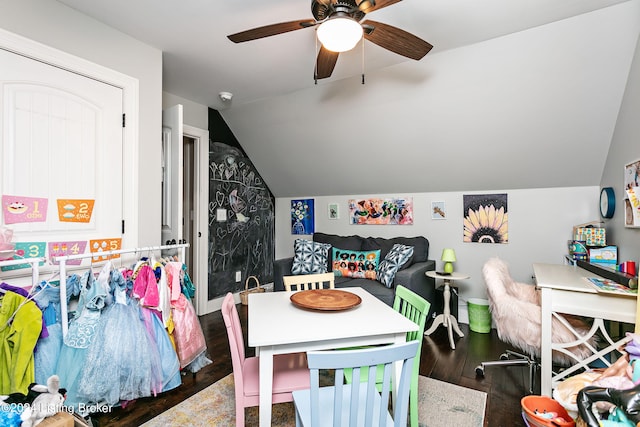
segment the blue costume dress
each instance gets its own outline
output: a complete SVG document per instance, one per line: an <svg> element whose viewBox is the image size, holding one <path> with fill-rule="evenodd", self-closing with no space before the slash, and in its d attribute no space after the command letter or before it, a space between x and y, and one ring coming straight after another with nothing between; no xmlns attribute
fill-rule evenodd
<svg viewBox="0 0 640 427"><path fill-rule="evenodd" d="M43 310L43 315L48 331L48 336L38 340L34 356L35 374L35 380L37 384L46 384L49 377L57 373L56 369L62 345L62 332L60 302L60 292L59 288L50 283L44 281L36 285L32 292L34 295L34 299ZM74 274L66 279L67 294L68 298L72 296L78 296L80 291L80 276Z"/></svg>
<svg viewBox="0 0 640 427"><path fill-rule="evenodd" d="M78 395L78 380L82 372L86 367L85 362L87 353L95 334L102 311L106 304L108 296L108 272L103 269L97 281L94 276L92 270L85 272L81 279L79 300L75 315L69 324L67 334L64 338L58 361L57 372L60 379L60 387L67 390L65 405L84 415L78 406L81 401ZM107 274L107 281L103 278Z"/></svg>
<svg viewBox="0 0 640 427"><path fill-rule="evenodd" d="M92 404L114 406L121 402L149 396L162 392L163 386L163 371L159 353L156 344L148 332L136 301L127 295L128 286L119 270L111 271L110 287L113 293L113 301L104 311L99 321L95 334L86 356L85 367L78 381L78 397Z"/></svg>

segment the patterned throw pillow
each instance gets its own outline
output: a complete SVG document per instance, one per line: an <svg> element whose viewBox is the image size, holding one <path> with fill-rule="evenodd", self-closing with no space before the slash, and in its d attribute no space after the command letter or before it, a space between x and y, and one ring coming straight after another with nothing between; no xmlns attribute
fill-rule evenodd
<svg viewBox="0 0 640 427"><path fill-rule="evenodd" d="M380 264L375 278L388 288L391 288L396 274L399 268L410 259L413 254L414 248L413 246L408 246L400 244L395 244L387 254L384 260Z"/></svg>
<svg viewBox="0 0 640 427"><path fill-rule="evenodd" d="M375 280L380 257L380 250L361 251L345 250L333 247L332 250L332 270L336 276L343 276L355 278L365 278Z"/></svg>
<svg viewBox="0 0 640 427"><path fill-rule="evenodd" d="M295 275L302 274L306 274L327 273L327 266L328 252L332 245L301 239L296 239L294 243L294 258L291 273Z"/></svg>

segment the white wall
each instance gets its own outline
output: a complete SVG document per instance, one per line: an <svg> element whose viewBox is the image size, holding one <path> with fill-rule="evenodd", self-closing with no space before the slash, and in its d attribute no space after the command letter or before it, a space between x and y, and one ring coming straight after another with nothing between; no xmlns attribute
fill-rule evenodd
<svg viewBox="0 0 640 427"><path fill-rule="evenodd" d="M139 146L137 188L141 189L138 200L138 236L137 240L140 245L155 245L160 243L160 183L161 179L160 158L162 93L162 52L130 37L55 1L45 0L0 0L0 27L12 32L127 75L137 79L139 83Z"/></svg>
<svg viewBox="0 0 640 427"><path fill-rule="evenodd" d="M162 108L165 109L179 104L183 105L183 123L200 129L207 130L209 129L208 124L208 107L206 106L167 92L166 91L162 93Z"/></svg>
<svg viewBox="0 0 640 427"><path fill-rule="evenodd" d="M610 241L618 245L620 261L632 260L640 263L640 228L625 228L624 223L624 206L623 202L624 190L623 172L625 165L634 161L640 159L640 122L638 118L640 114L640 39L639 39L621 107L619 112L615 130L601 182L601 187L613 186L616 197L616 210L613 218L605 221L607 233L610 237Z"/></svg>
<svg viewBox="0 0 640 427"><path fill-rule="evenodd" d="M567 241L571 239L573 225L599 219L598 203L599 187L582 187L520 190L507 190L501 189L471 193L458 192L360 195L352 196L301 196L293 199L313 198L315 210L315 231L335 234L389 237L424 235L430 242L429 258L436 260L438 269L443 265L439 259L443 248L450 247L455 249L458 261L454 265L455 270L469 274L471 279L458 282L460 293L459 309L461 322L466 322L466 299L472 297L487 298L480 270L485 261L493 256L499 256L509 263L512 275L518 281L532 283L532 262L562 263L567 250ZM492 244L462 243L463 226L463 194L493 194L508 193L509 244ZM347 201L352 198L379 197L399 196L413 197L414 209L414 225L350 225L348 220ZM311 236L292 235L289 213L291 198L276 198L276 259L293 256L293 241L297 238L311 239ZM431 201L446 201L447 220L431 220ZM328 203L339 203L340 220L329 220L327 214Z"/></svg>

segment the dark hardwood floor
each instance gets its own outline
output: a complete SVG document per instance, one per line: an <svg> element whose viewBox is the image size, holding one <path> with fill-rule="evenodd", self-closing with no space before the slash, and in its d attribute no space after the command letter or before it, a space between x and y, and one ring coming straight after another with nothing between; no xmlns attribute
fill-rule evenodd
<svg viewBox="0 0 640 427"><path fill-rule="evenodd" d="M524 425L521 415L520 400L526 393L528 386L528 371L526 367L488 367L483 378L476 378L475 368L481 361L496 360L507 346L498 339L495 329L488 334L470 332L467 325L462 324L461 328L466 337L457 339L455 351L450 349L446 331L442 326L430 336L426 337L423 345L420 370L421 375L486 392L488 396L484 427L520 427ZM122 408L113 408L111 412L92 416L91 420L94 426L138 426L203 389L232 372L232 368L226 332L220 311L199 317L207 342L208 354L213 363L200 370L196 375L188 374L183 376L183 384L176 389L151 398L140 399ZM238 305L238 309L245 333L246 340L247 311L246 306ZM536 393L539 393L539 379L536 380ZM247 354L252 355L254 350L248 349ZM459 426L463 427L482 427L480 426Z"/></svg>

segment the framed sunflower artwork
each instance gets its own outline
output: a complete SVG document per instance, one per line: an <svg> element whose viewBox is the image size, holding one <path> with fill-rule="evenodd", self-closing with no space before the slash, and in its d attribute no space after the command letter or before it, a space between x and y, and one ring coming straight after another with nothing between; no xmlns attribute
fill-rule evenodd
<svg viewBox="0 0 640 427"><path fill-rule="evenodd" d="M507 194L481 194L477 195L463 195L463 210L464 214L463 225L463 242L504 244L508 243L508 223Z"/></svg>

